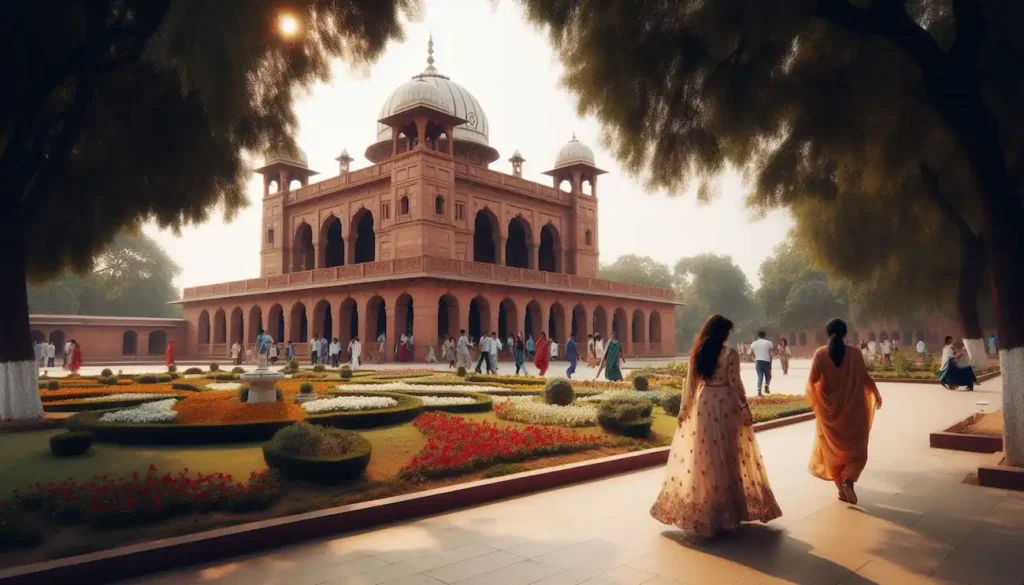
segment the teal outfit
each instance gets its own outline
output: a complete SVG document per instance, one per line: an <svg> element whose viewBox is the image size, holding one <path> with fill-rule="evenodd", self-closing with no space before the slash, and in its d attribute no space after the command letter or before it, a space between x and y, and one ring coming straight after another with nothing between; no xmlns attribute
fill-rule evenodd
<svg viewBox="0 0 1024 585"><path fill-rule="evenodd" d="M604 358L605 360L605 371L606 379L610 381L619 381L623 380L623 375L620 367L622 354L621 353L621 346L617 340L611 340L605 350Z"/></svg>

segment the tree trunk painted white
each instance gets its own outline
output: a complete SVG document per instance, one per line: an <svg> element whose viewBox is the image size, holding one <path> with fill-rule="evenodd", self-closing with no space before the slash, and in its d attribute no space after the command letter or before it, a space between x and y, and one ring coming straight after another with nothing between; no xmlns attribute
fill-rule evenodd
<svg viewBox="0 0 1024 585"><path fill-rule="evenodd" d="M1003 398L1004 439L1004 447L1007 465L1024 466L1024 347L1017 347L1012 349L1000 351L1000 361Z"/></svg>
<svg viewBox="0 0 1024 585"><path fill-rule="evenodd" d="M977 374L989 368L989 357L986 352L985 343L984 339L963 339L964 343L970 363Z"/></svg>
<svg viewBox="0 0 1024 585"><path fill-rule="evenodd" d="M37 365L33 360L21 361L0 362L0 421L40 419L43 415L43 411L38 388Z"/></svg>

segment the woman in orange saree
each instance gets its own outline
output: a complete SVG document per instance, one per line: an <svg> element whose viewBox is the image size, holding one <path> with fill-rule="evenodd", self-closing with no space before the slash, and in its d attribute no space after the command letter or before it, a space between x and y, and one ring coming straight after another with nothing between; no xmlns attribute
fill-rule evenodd
<svg viewBox="0 0 1024 585"><path fill-rule="evenodd" d="M869 436L875 410L882 407L882 398L865 365L862 353L846 345L844 339L847 333L845 321L834 319L825 327L829 338L828 345L818 348L813 357L806 392L816 416L816 433L809 466L810 473L819 478L833 481L837 486L840 501L856 504L858 499L853 487L867 463Z"/></svg>

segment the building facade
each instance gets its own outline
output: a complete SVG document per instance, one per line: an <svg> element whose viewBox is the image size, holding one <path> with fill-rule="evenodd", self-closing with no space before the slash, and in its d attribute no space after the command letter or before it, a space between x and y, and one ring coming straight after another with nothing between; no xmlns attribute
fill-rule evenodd
<svg viewBox="0 0 1024 585"><path fill-rule="evenodd" d="M439 359L442 340L464 329L473 338L496 331L503 340L518 331L535 337L544 331L562 345L571 331L584 340L589 333L616 334L628 356L674 356L674 295L673 290L598 280L598 177L605 172L596 167L592 150L573 137L559 152L550 171L551 186L522 178L523 158L518 151L510 157L511 175L487 168L500 156L489 144L488 122L482 107L468 90L437 72L430 55L427 69L393 91L377 118L377 141L365 150L371 167L350 171L351 156L342 152L337 176L312 184L305 154L274 156L256 171L263 175L261 277L185 289L182 300L187 328L182 349L188 357L225 357L234 342L254 343L259 330L264 329L276 340L295 342L299 356L308 355L307 341L314 335L340 339L342 345L359 336L369 357L376 357L377 339L385 337L384 360L394 360L396 341L404 334L414 336L413 360L423 361L432 344Z"/></svg>
<svg viewBox="0 0 1024 585"><path fill-rule="evenodd" d="M187 323L184 319L69 315L31 314L30 319L32 342L46 342L54 344L58 362L63 356L65 341L73 339L79 342L83 351L83 359L85 363L163 362L168 343L174 341L177 348L185 338Z"/></svg>

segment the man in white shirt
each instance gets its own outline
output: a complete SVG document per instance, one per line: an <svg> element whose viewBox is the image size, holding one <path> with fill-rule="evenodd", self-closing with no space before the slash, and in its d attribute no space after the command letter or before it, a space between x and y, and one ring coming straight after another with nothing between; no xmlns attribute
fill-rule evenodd
<svg viewBox="0 0 1024 585"><path fill-rule="evenodd" d="M924 356L926 352L926 346L924 340L922 339L917 342L917 352L920 356Z"/></svg>
<svg viewBox="0 0 1024 585"><path fill-rule="evenodd" d="M757 392L758 396L762 396L762 381L764 384L764 392L770 395L770 386L772 375L771 364L772 366L772 356L771 354L774 344L766 339L766 332L762 330L757 333L758 339L750 344L750 349L753 354L755 361L755 367L757 374Z"/></svg>
<svg viewBox="0 0 1024 585"><path fill-rule="evenodd" d="M339 365L340 344L337 339L338 338L333 338L332 342L330 343L329 350L330 363L331 367L338 367Z"/></svg>
<svg viewBox="0 0 1024 585"><path fill-rule="evenodd" d="M56 348L53 343L49 343L47 357L48 355L48 367L54 367L55 363L56 352ZM70 362L70 350L65 353L63 358L66 364Z"/></svg>
<svg viewBox="0 0 1024 585"><path fill-rule="evenodd" d="M64 345L64 349L62 357L62 365L66 368L71 356L72 346L71 341L67 340ZM54 364L50 364L51 366Z"/></svg>
<svg viewBox="0 0 1024 585"><path fill-rule="evenodd" d="M350 360L350 366L353 371L356 370L360 363L361 349L361 343L359 342L358 335L351 340L349 346Z"/></svg>
<svg viewBox="0 0 1024 585"><path fill-rule="evenodd" d="M492 351L493 343L493 338L485 335L482 335L479 342L480 354L475 370L478 373L482 373L481 368L482 364L487 364L488 372L490 372L490 352Z"/></svg>
<svg viewBox="0 0 1024 585"><path fill-rule="evenodd" d="M892 346L890 341L887 339L881 343L881 352L883 357L888 365L891 366L891 360Z"/></svg>

